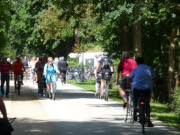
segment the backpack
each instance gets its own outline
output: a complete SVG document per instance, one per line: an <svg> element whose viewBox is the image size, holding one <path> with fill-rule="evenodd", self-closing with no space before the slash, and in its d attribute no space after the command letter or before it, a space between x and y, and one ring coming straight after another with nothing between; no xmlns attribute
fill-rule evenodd
<svg viewBox="0 0 180 135"><path fill-rule="evenodd" d="M104 60L102 66L103 69L110 69L110 63L108 58L104 58Z"/></svg>

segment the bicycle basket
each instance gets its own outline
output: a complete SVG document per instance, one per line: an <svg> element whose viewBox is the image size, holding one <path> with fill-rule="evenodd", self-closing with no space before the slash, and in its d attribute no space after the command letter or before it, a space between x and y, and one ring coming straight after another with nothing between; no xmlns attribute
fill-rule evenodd
<svg viewBox="0 0 180 135"><path fill-rule="evenodd" d="M104 80L109 81L111 76L110 77L110 73L109 72L105 72L104 76Z"/></svg>

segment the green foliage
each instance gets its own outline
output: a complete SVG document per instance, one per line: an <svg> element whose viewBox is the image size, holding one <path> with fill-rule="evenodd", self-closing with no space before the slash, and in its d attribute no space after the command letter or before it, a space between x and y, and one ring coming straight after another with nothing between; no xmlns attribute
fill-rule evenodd
<svg viewBox="0 0 180 135"><path fill-rule="evenodd" d="M175 109L175 112L179 114L180 116L180 86L178 89L177 87L174 91L173 97L174 99L173 104L172 102L171 107Z"/></svg>
<svg viewBox="0 0 180 135"><path fill-rule="evenodd" d="M68 58L67 61L68 65L72 67L77 67L79 63L79 58Z"/></svg>
<svg viewBox="0 0 180 135"><path fill-rule="evenodd" d="M9 14L9 10L11 7L11 3L10 1L2 0L0 2L0 49L1 55L5 54L6 52L4 50L7 46L8 45L7 40L8 42L7 35L7 31L9 24L10 17Z"/></svg>

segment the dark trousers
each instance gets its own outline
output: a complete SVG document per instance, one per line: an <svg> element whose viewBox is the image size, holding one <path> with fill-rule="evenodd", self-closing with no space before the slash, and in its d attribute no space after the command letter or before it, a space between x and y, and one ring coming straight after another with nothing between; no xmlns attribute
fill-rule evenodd
<svg viewBox="0 0 180 135"><path fill-rule="evenodd" d="M9 83L10 77L9 73L5 74L2 74L1 77L1 91L4 96L4 84L6 80L6 95L10 94L9 93Z"/></svg>

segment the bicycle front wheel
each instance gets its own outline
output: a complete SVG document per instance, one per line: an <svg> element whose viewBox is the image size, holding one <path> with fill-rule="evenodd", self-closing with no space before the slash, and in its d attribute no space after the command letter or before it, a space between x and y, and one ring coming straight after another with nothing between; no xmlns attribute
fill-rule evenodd
<svg viewBox="0 0 180 135"><path fill-rule="evenodd" d="M55 84L54 83L50 83L52 84L51 87L52 99L55 100Z"/></svg>

